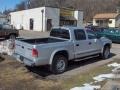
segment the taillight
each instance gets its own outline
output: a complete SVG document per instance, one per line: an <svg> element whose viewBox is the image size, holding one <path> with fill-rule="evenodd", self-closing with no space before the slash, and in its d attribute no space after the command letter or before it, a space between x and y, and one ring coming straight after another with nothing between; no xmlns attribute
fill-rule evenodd
<svg viewBox="0 0 120 90"><path fill-rule="evenodd" d="M38 53L37 49L32 49L32 57L38 57Z"/></svg>

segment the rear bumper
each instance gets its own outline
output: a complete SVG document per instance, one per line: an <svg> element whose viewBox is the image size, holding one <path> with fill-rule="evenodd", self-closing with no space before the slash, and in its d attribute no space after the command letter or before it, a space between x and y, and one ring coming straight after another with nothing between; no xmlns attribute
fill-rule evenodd
<svg viewBox="0 0 120 90"><path fill-rule="evenodd" d="M26 58L15 53L13 55L14 58L15 56L16 60L28 66L34 67L35 66L36 66L35 62L32 60ZM22 58L21 59L21 57L22 57Z"/></svg>
<svg viewBox="0 0 120 90"><path fill-rule="evenodd" d="M16 53L14 53L13 56L14 58L15 56L16 60L28 66L34 67L35 66L39 66L48 65L49 63L49 61L47 59L43 58L42 58L38 60L34 60L26 58ZM22 57L22 58L21 59L21 57Z"/></svg>

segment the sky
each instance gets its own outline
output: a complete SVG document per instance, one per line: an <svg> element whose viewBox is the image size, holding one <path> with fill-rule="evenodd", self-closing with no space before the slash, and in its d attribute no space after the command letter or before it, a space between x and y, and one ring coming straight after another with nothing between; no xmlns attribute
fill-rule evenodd
<svg viewBox="0 0 120 90"><path fill-rule="evenodd" d="M13 9L16 5L17 4L18 4L22 1L24 0L0 0L0 12L4 11L6 9Z"/></svg>

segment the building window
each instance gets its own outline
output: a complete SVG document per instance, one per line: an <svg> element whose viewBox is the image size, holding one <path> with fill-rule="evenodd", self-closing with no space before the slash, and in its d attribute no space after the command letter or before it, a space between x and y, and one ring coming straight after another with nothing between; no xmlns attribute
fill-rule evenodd
<svg viewBox="0 0 120 90"><path fill-rule="evenodd" d="M96 20L96 23L99 23L99 20Z"/></svg>
<svg viewBox="0 0 120 90"><path fill-rule="evenodd" d="M109 20L109 24L113 23L112 22L112 20Z"/></svg>

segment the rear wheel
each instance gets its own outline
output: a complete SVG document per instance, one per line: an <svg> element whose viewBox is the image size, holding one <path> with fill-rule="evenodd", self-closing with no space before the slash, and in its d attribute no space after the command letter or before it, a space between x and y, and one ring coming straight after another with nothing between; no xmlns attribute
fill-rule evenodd
<svg viewBox="0 0 120 90"><path fill-rule="evenodd" d="M56 55L53 60L52 64L50 68L53 73L56 74L60 74L66 71L66 70L68 63L67 58L65 56L61 55Z"/></svg>
<svg viewBox="0 0 120 90"><path fill-rule="evenodd" d="M110 47L109 46L105 46L103 51L102 55L101 55L103 59L108 59L110 56Z"/></svg>

